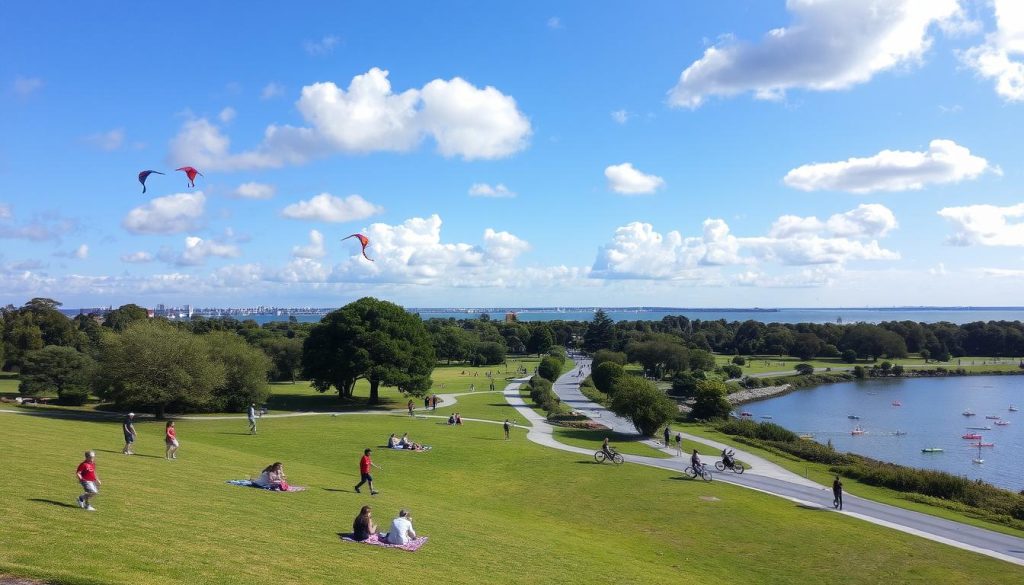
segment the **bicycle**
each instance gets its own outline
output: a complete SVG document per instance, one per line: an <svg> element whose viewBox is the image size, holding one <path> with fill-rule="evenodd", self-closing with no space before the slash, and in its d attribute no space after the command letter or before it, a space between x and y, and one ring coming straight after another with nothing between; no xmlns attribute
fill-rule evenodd
<svg viewBox="0 0 1024 585"><path fill-rule="evenodd" d="M712 475L711 471L707 469L707 466L702 464L700 468L699 473L691 466L687 466L684 470L684 474L688 475L692 479L696 479L699 475L704 481L708 482L712 481Z"/></svg>
<svg viewBox="0 0 1024 585"><path fill-rule="evenodd" d="M742 474L744 471L743 465L738 462L734 461L731 465L726 465L724 461L720 460L715 463L715 468L720 472L729 469L738 474Z"/></svg>
<svg viewBox="0 0 1024 585"><path fill-rule="evenodd" d="M611 451L611 456L610 456L602 450L595 452L594 457L597 463L602 463L607 460L611 460L615 464L620 464L624 463L624 459L622 455L613 449Z"/></svg>

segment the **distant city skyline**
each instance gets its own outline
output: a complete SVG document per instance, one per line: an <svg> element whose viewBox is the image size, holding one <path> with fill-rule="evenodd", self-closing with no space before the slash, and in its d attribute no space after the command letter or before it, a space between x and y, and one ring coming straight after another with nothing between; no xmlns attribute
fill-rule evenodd
<svg viewBox="0 0 1024 585"><path fill-rule="evenodd" d="M1017 302L1024 283L1024 145L1010 129L1024 127L1023 11L1014 0L827 0L745 1L729 3L651 2L636 6L570 2L407 5L398 19L390 5L321 2L282 11L260 0L244 11L231 4L179 2L173 12L203 12L187 26L136 27L136 23L173 17L172 10L131 3L104 14L87 5L11 4L0 24L0 112L0 306L46 295L70 307L119 305L340 306L367 295L412 307L595 306L774 307L1006 306ZM179 167L197 167L194 188ZM355 232L371 240L363 258Z"/></svg>

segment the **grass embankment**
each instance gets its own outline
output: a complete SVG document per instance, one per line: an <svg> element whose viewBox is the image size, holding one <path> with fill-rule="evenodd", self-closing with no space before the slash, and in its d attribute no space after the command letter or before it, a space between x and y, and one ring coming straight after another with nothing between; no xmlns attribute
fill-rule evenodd
<svg viewBox="0 0 1024 585"><path fill-rule="evenodd" d="M846 491L860 497L903 508L1015 536L1024 537L1024 531L1002 524L986 520L970 509L957 503L899 491L866 483L844 476L842 480ZM681 425L684 432L700 437L720 442L759 456L790 471L826 486L830 485L835 475L828 464L811 462L778 450L761 448L732 435L728 435L707 424L701 423L689 423Z"/></svg>
<svg viewBox="0 0 1024 585"><path fill-rule="evenodd" d="M839 515L802 509L787 501L725 484L681 481L675 473L633 465L595 465L590 458L555 451L527 442L518 429L512 441L497 440L491 424L473 423L454 429L430 420L384 415L322 416L263 420L259 436L244 435L233 420L180 421L181 460L164 461L160 423L139 423L138 457L122 457L118 424L4 415L0 436L9 481L0 502L5 538L0 554L0 571L66 583L311 583L344 582L461 583L721 583L744 582L945 583L1008 582L1024 579L1022 568ZM410 507L417 530L431 539L415 554L338 541L337 532L348 532L352 518L363 504L372 504L378 523L386 525L399 507ZM355 494L356 460L364 447L378 445L396 426L435 448L427 453L375 451L378 497ZM83 448L99 450L98 471L104 481L95 514L78 510L73 501L79 490L72 473ZM307 492L283 494L225 485L224 480L247 477L279 459L292 483L310 487ZM702 529L680 529L679 518Z"/></svg>
<svg viewBox="0 0 1024 585"><path fill-rule="evenodd" d="M879 358L875 361L864 359L858 360L854 363L848 363L839 358L817 358L810 360L801 360L794 356L776 356L746 356L746 365L740 366L744 375L791 371L800 363L807 363L816 368L831 368L835 370L847 370L859 365L869 369L886 361L894 365L901 365L906 369L919 369L944 368L951 369L962 368L968 371L1004 372L1019 371L1020 358L998 358L975 356L969 356L954 358L947 362L927 361L919 357L888 359ZM715 355L716 365L732 364L733 355Z"/></svg>

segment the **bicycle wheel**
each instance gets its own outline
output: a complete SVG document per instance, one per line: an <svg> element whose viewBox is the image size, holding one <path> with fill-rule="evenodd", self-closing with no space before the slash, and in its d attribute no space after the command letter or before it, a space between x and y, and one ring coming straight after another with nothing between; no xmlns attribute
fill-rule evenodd
<svg viewBox="0 0 1024 585"><path fill-rule="evenodd" d="M616 464L620 465L624 463L624 458L621 454L617 453L614 453L612 457L612 461Z"/></svg>
<svg viewBox="0 0 1024 585"><path fill-rule="evenodd" d="M740 464L737 462L738 463L734 464L733 471L738 474L742 474L744 471L744 467Z"/></svg>
<svg viewBox="0 0 1024 585"><path fill-rule="evenodd" d="M715 463L715 467L719 472L724 471L725 467L723 461L718 461Z"/></svg>
<svg viewBox="0 0 1024 585"><path fill-rule="evenodd" d="M599 452L595 452L594 457L597 463L602 463L604 462L606 458L606 454L602 451L597 451Z"/></svg>
<svg viewBox="0 0 1024 585"><path fill-rule="evenodd" d="M687 466L683 471L683 473L693 479L696 477L696 473L692 467L691 466Z"/></svg>
<svg viewBox="0 0 1024 585"><path fill-rule="evenodd" d="M702 479L706 482L708 482L712 481L712 473L706 469L702 469L701 474Z"/></svg>

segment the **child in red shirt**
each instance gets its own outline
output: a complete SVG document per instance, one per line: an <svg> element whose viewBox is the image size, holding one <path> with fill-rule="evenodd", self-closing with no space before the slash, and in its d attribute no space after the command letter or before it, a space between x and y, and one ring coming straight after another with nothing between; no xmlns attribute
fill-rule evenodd
<svg viewBox="0 0 1024 585"><path fill-rule="evenodd" d="M360 460L359 467L361 477L361 481L355 485L354 489L357 493L361 493L360 488L364 483L368 483L371 491L371 495L376 495L378 492L373 489L373 479L370 473L371 466L382 470L382 468L373 463L371 457L370 458L371 449L367 448Z"/></svg>
<svg viewBox="0 0 1024 585"><path fill-rule="evenodd" d="M165 459L176 459L176 451L178 450L179 444L176 438L176 432L173 421L167 421L165 429L165 444L166 446Z"/></svg>
<svg viewBox="0 0 1024 585"><path fill-rule="evenodd" d="M90 503L91 498L98 494L98 486L102 483L97 476L95 469L95 453L88 450L85 454L85 460L77 467L76 476L84 490L83 494L77 498L78 506L88 511L95 511L95 509Z"/></svg>

